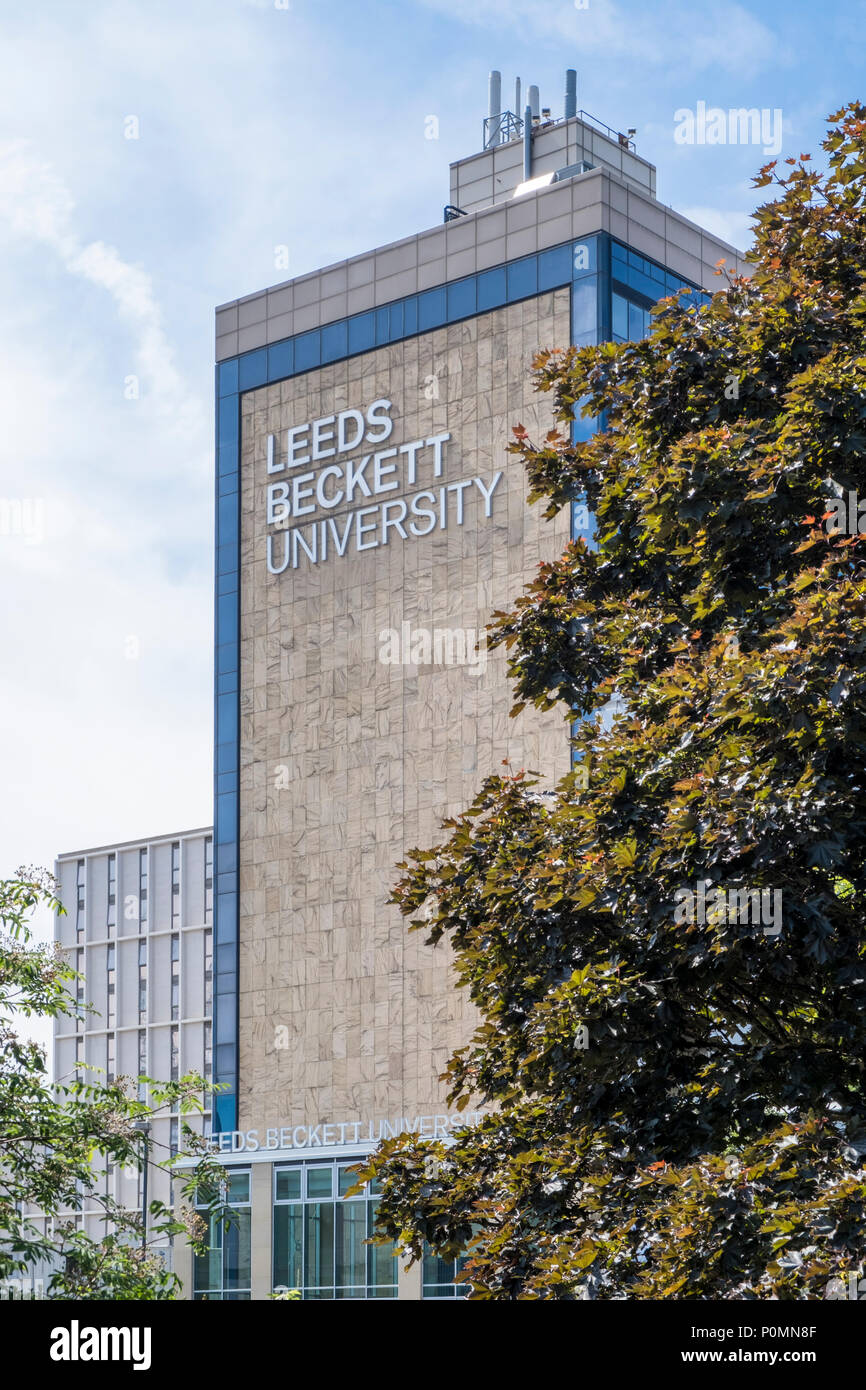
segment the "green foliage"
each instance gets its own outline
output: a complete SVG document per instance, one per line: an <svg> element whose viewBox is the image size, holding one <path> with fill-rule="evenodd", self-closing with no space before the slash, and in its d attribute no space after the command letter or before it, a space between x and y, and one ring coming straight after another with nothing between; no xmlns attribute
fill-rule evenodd
<svg viewBox="0 0 866 1390"><path fill-rule="evenodd" d="M194 1208L195 1192L209 1203L204 1212L232 1219L222 1197L223 1170L186 1123L182 1126L186 1152L170 1158L150 1153L150 1163L169 1169L184 1158L196 1157L180 1188L182 1220L157 1200L149 1204L148 1241L143 1245L140 1215L126 1211L100 1189L98 1171L107 1161L140 1170L143 1159L142 1134L135 1126L174 1106L185 1115L202 1109L202 1094L212 1087L194 1073L167 1084L148 1078L153 1103L139 1102L133 1078L119 1078L109 1086L78 1080L50 1085L43 1048L15 1033L15 1015L52 1017L75 1010L67 987L78 978L58 949L34 946L27 918L40 903L62 912L49 874L21 869L16 877L0 882L0 1235L0 1278L32 1275L38 1262L45 1261L55 1270L47 1284L50 1298L131 1300L174 1298L179 1282L153 1250L170 1236L186 1235L197 1251L205 1248L206 1224ZM85 1202L102 1210L106 1232L98 1240L75 1228L73 1215Z"/></svg>
<svg viewBox="0 0 866 1390"><path fill-rule="evenodd" d="M866 108L853 104L830 119L827 173L815 172L808 156L764 168L755 183L776 193L755 215L754 275L732 278L696 313L670 298L657 308L646 341L539 355L535 382L554 397L558 427L538 446L518 427L513 445L549 515L582 496L597 517L598 553L577 542L539 574L511 612L494 615L493 641L506 645L519 708L528 703L579 718L574 744L582 767L551 792L523 773L491 778L439 847L412 853L394 899L433 942L446 936L482 1021L444 1073L455 1104L483 1103L489 1115L450 1146L426 1145L406 1134L386 1143L364 1172L384 1182L378 1229L419 1256L425 1239L446 1255L471 1242L470 1278L476 1298L823 1298L829 1280L862 1270L866 1256L866 940L863 919L866 832L866 572L863 537L828 533L826 500L866 488ZM783 929L774 937L739 921L676 921L675 894L700 883L783 892ZM586 443L571 444L569 422L580 399L606 426ZM604 736L596 717L615 691L627 710Z"/></svg>

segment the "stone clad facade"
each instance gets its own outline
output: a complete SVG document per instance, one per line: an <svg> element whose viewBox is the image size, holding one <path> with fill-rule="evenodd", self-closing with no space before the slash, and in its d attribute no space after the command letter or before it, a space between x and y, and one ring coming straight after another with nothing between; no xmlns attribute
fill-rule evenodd
<svg viewBox="0 0 866 1390"><path fill-rule="evenodd" d="M561 712L509 714L512 698L503 651L487 654L486 669L431 660L423 665L384 662L383 631L483 630L493 609L511 604L542 560L557 557L570 539L567 514L548 523L528 504L522 463L506 451L512 425L520 422L537 438L552 426L550 400L534 394L528 368L535 350L569 343L569 290L556 290L243 394L241 408L241 613L239 995L240 1078L238 1128L330 1123L445 1111L441 1074L449 1052L472 1032L471 1007L454 983L447 946L428 947L387 900L406 850L438 841L442 819L467 807L487 774L501 770L502 760L557 778L569 769L568 736ZM391 402L392 444L449 432L439 485L503 471L486 516L481 492L466 490L462 525L457 524L452 494L447 528L337 555L312 563L304 552L281 575L267 571L267 533L282 545L284 525L267 526L267 436L284 440L290 427L384 398ZM387 493L394 500L426 483L420 461L416 483ZM331 510L338 528L351 506Z"/></svg>

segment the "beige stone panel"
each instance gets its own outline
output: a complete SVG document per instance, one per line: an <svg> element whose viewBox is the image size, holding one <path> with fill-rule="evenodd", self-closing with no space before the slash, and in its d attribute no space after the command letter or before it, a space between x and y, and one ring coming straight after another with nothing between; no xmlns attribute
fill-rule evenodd
<svg viewBox="0 0 866 1390"><path fill-rule="evenodd" d="M538 767L552 781L568 771L567 727L559 711L544 715L529 709L512 721L504 652L487 653L484 670L439 662L391 665L380 660L383 630L461 629L478 638L494 609L513 603L541 559L558 556L569 538L566 514L547 524L527 503L521 464L506 451L512 425L522 422L536 438L550 427L550 402L533 394L526 365L538 347L568 343L568 293L559 290L242 396L241 783L240 950L241 1128L364 1120L444 1111L441 1073L451 1051L472 1035L473 1011L454 981L447 945L430 948L388 900L407 849L437 842L443 819L465 808L485 776L501 770L502 761ZM392 446L450 430L442 479L428 478L434 487L504 470L488 520L476 492L465 491L463 525L456 525L456 496L447 528L404 540L393 530L388 544L311 563L305 557L280 575L268 574L266 559L266 436L349 407L364 407L380 397L392 401ZM339 527L358 505L409 497L427 484L427 474L375 499L360 498L331 512ZM287 1030L289 1048L275 1046L280 1025Z"/></svg>

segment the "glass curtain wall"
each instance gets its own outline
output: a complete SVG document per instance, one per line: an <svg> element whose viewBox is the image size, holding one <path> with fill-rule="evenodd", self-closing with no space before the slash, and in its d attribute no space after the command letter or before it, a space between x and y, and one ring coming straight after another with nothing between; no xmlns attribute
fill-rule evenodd
<svg viewBox="0 0 866 1390"><path fill-rule="evenodd" d="M305 1300L397 1298L397 1261L392 1247L365 1244L374 1231L375 1213L379 1198L369 1185L358 1197L346 1195L357 1179L352 1164L323 1162L276 1167L274 1172L273 1289L300 1289Z"/></svg>

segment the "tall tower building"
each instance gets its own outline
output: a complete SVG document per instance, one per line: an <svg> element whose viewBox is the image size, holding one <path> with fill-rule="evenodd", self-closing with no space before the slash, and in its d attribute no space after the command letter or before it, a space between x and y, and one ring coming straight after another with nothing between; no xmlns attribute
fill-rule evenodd
<svg viewBox="0 0 866 1390"><path fill-rule="evenodd" d="M442 820L467 806L487 775L509 766L536 770L552 783L569 768L568 730L561 713L527 710L513 720L504 653L475 649L493 610L511 605L538 568L592 524L579 507L549 523L527 504L523 466L506 449L517 422L538 439L552 426L550 401L533 393L528 368L536 350L641 337L658 298L681 290L697 298L713 289L716 262L744 269L736 250L656 200L655 168L636 152L633 139L576 110L574 74L568 73L564 117L552 120L532 87L524 110L504 111L495 74L479 152L453 164L444 224L221 306L216 313L217 468L214 1065L227 1090L215 1101L215 1137L250 1212L250 1259L221 1265L189 1272L193 1297L263 1297L275 1285L298 1286L311 1298L453 1296L453 1269L433 1259L407 1277L390 1256L363 1246L376 1195L343 1202L350 1164L398 1129L446 1136L456 1124L439 1079L447 1057L474 1026L466 998L455 988L447 947L429 948L389 901L398 860L440 838Z"/></svg>

